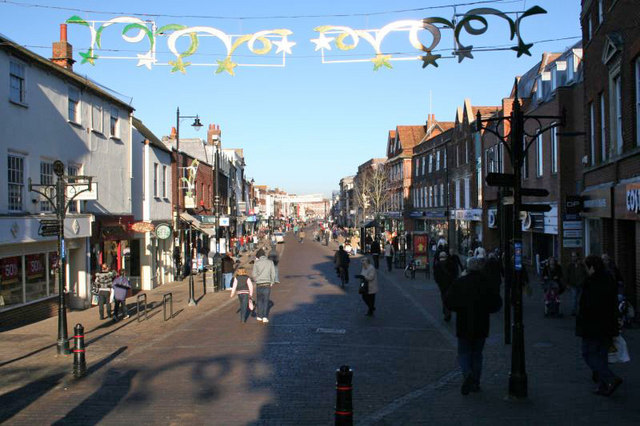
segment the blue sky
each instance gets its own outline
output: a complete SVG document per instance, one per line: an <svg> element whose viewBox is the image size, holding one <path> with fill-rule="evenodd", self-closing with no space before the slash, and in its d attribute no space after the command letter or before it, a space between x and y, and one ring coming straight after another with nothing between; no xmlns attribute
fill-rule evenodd
<svg viewBox="0 0 640 426"><path fill-rule="evenodd" d="M203 124L215 123L221 125L223 148L244 148L248 175L259 183L301 194L321 192L328 195L336 188L341 177L355 174L358 165L371 158L385 156L387 132L397 125L420 125L433 113L439 121L453 121L456 109L468 97L473 105L497 105L508 95L515 76L522 74L539 61L542 52L564 50L579 40L580 30L579 22L580 0L509 0L462 6L475 0L319 1L196 1L164 2L111 0L107 2L92 1L0 0L1 32L15 41L46 57L51 57L51 43L59 38L59 24L74 15L90 20L107 20L121 16L135 16L153 20L158 27L169 24L215 27L227 34L248 34L271 29L288 29L293 32L287 38L295 43L284 67L235 67L235 76L215 73L216 67L187 67L186 74L170 72L169 66L137 67L136 61L97 59L95 66L80 63L79 52L88 50L91 35L84 26L69 25L69 40L74 47L75 72L87 76L132 100L137 116L158 136L166 135L175 124L176 106L183 115L200 115ZM522 21L521 36L526 43L536 42L528 55L517 58L515 52L507 50L473 52L474 58L459 63L453 58L438 60L439 67L422 68L420 60L391 62L393 68L373 71L373 63L322 64L320 53L311 41L320 35L313 29L322 25L339 25L359 29L379 29L397 20L418 20L432 16L453 19L454 7L423 10L427 7L457 4L456 10L460 15L474 7L491 7L506 12L522 11L537 5L547 10L548 14L529 17ZM475 47L514 45L505 20L489 16L487 33L477 36L462 33L461 42ZM143 54L148 43L126 43L119 35L124 26L119 24L116 31L104 31L102 47L113 51L102 53L120 56ZM198 63L225 59L222 44L214 39L201 38L198 52L189 59ZM394 33L384 39L382 51L413 56L421 54L409 44L407 33ZM241 46L233 59L240 63L276 63L280 58L272 55L264 60ZM376 55L363 40L347 57L337 58L335 44L327 59L370 58ZM442 39L437 48L443 56L450 56L453 44L452 31L442 29ZM157 42L158 60L170 60L165 36ZM181 137L205 136L193 131L185 120L181 126ZM423 31L418 38L424 44L432 43L428 33ZM188 47L187 38L182 38L177 45L181 52Z"/></svg>

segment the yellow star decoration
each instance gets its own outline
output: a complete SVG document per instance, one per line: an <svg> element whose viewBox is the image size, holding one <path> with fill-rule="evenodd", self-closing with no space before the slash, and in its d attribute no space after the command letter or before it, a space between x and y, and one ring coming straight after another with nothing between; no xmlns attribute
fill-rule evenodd
<svg viewBox="0 0 640 426"><path fill-rule="evenodd" d="M223 61L217 60L218 66L216 73L217 74L221 73L225 71L229 73L230 75L234 76L234 69L237 65L237 63L232 62L230 57L226 57Z"/></svg>
<svg viewBox="0 0 640 426"><path fill-rule="evenodd" d="M374 63L374 71L377 71L380 67L384 66L390 69L392 68L392 66L389 61L391 59L391 55L383 55L379 54L374 58L370 60Z"/></svg>
<svg viewBox="0 0 640 426"><path fill-rule="evenodd" d="M419 245L418 243L418 251L422 252L424 250L424 246L421 242Z"/></svg>

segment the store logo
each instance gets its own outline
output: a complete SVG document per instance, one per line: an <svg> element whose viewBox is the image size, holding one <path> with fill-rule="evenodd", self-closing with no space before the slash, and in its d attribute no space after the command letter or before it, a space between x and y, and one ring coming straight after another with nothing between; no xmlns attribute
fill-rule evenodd
<svg viewBox="0 0 640 426"><path fill-rule="evenodd" d="M626 202L627 210L634 213L638 214L640 211L640 189L632 189L627 191L626 198Z"/></svg>

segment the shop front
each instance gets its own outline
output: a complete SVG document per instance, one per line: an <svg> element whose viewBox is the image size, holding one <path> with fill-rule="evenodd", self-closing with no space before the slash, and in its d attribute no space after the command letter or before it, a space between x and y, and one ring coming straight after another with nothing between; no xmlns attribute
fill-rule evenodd
<svg viewBox="0 0 640 426"><path fill-rule="evenodd" d="M560 250L558 234L558 211L557 204L551 202L551 211L543 213L534 213L526 212L522 213L523 217L522 226L523 249L522 254L523 263L534 267L539 274L542 262L553 256L560 262Z"/></svg>
<svg viewBox="0 0 640 426"><path fill-rule="evenodd" d="M615 257L624 281L624 292L626 297L634 303L636 307L640 305L640 275L636 272L640 261L640 180L617 185L614 190L616 229L617 236Z"/></svg>
<svg viewBox="0 0 640 426"><path fill-rule="evenodd" d="M478 245L482 244L483 235L482 222L482 209L460 209L451 211L450 216L454 226L450 235L451 239L449 246L458 252L462 256L468 256L470 251L472 252Z"/></svg>
<svg viewBox="0 0 640 426"><path fill-rule="evenodd" d="M581 195L583 199L583 210L581 215L584 219L584 244L585 256L592 254L600 256L604 253L613 253L614 248L613 231L613 221L612 217L613 207L612 186L601 188L584 190Z"/></svg>
<svg viewBox="0 0 640 426"><path fill-rule="evenodd" d="M58 260L57 237L43 237L38 234L40 226L39 219L52 219L52 217L4 217L0 219L0 329L6 328L41 320L50 317L57 312L59 288L58 275L59 267ZM89 294L90 276L88 272L88 240L91 235L91 215L75 215L65 219L66 287L70 307L83 308L89 305Z"/></svg>
<svg viewBox="0 0 640 426"><path fill-rule="evenodd" d="M115 271L124 269L131 282L133 289L140 289L140 235L136 236L130 229L133 222L133 216L128 215L120 216L96 216L91 239L91 270L92 274L99 272L102 264L106 264L110 270Z"/></svg>

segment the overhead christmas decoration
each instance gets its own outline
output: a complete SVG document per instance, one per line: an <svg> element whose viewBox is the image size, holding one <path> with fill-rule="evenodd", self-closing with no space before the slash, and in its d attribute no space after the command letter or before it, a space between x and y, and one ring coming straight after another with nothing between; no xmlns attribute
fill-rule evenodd
<svg viewBox="0 0 640 426"><path fill-rule="evenodd" d="M158 28L155 22L132 17L120 17L105 21L88 21L74 15L65 22L88 27L91 37L91 45L86 51L80 52L81 62L93 65L100 59L114 59L137 60L137 66L144 66L150 70L154 66L170 66L172 72L186 73L187 67L202 66L215 68L215 73L227 73L234 76L236 67L284 67L295 43L287 38L294 33L287 29L262 30L252 34L230 35L219 29L206 26L188 26L177 24L168 24ZM465 45L461 40L463 35L481 35L488 31L489 25L486 16L501 18L507 22L511 41L516 39L517 44L509 48L516 52L518 57L529 54L533 43L525 43L521 36L520 27L523 19L534 15L547 13L540 6L534 6L523 12L515 14L515 20L508 16L514 12L507 13L491 8L475 8L462 15L455 15L452 20L439 17L431 17L420 20L401 20L390 23L379 29L356 29L346 26L323 25L313 29L320 35L310 41L315 45L315 51L321 51L322 63L372 62L375 72L383 67L392 68L391 61L420 60L423 68L431 65L438 68L438 60L444 58L436 50L442 38L442 29L452 30L453 46L452 57L457 57L459 63L467 58L473 59L473 44ZM115 24L123 25L120 35L126 43L144 43L146 51L132 56L117 56L111 52L123 52L117 49L103 49L103 33ZM386 53L383 49L383 41L390 33L407 32L410 45L422 53L414 57L395 53ZM355 59L342 56L338 59L326 59L326 52L332 50L332 45L342 52L357 49L362 39L373 48L373 57L365 59ZM214 52L199 52L204 38L214 38L220 41L224 50L222 54ZM166 41L168 52L160 55L165 61L160 60L157 46L163 37ZM201 62L195 62L196 53L198 58L208 55L224 58ZM233 56L253 57L257 60L239 64ZM424 45L419 36L426 32L431 38L430 43ZM247 53L235 55L242 45L246 45Z"/></svg>
<svg viewBox="0 0 640 426"><path fill-rule="evenodd" d="M235 74L234 69L238 66L245 67L258 66L285 67L286 54L291 54L291 48L297 43L289 41L288 37L292 32L286 29L277 29L260 31L253 34L237 35L230 35L218 29L212 27L200 26L189 27L177 24L170 24L157 28L155 22L142 20L134 17L120 17L105 21L87 21L77 16L73 16L66 21L69 24L76 24L84 26L90 30L91 38L91 44L88 50L79 54L82 58L81 63L88 63L94 65L98 59L124 59L137 60L137 66L144 66L150 69L154 66L171 66L171 72L186 72L187 67L194 66L202 66L215 67L215 73L227 72L231 75ZM98 54L96 50L102 50L102 43L103 31L115 24L125 25L120 34L123 40L129 43L139 43L144 42L148 44L148 49L145 53L134 56L117 56L102 52ZM223 60L217 59L213 62L194 63L188 60L198 51L202 37L212 37L220 40L226 52ZM275 55L282 54L279 63L239 63L234 61L233 56L237 49L245 43L250 53L263 56L272 52L275 46ZM175 59L162 62L158 59L157 46L158 40L164 36L167 40L167 47ZM188 41L188 47L181 52L177 46L183 37Z"/></svg>
<svg viewBox="0 0 640 426"><path fill-rule="evenodd" d="M357 30L350 27L329 25L316 27L314 30L319 33L319 37L311 40L315 45L315 51L321 50L322 63L372 62L375 72L382 67L392 68L391 61L421 60L423 69L429 65L438 67L437 61L443 55L433 53L442 39L441 28L453 30L454 55L460 63L466 58L473 59L473 45L464 45L460 39L463 31L471 35L482 35L488 30L488 20L482 15L492 15L506 20L509 26L510 40L517 38L517 45L510 48L517 52L517 58L524 54L531 56L529 50L534 44L524 42L520 33L520 25L523 19L530 16L547 13L540 6L534 6L519 15L515 21L505 13L493 8L478 8L468 11L458 20L450 20L439 17L432 17L419 20L402 20L393 22L379 29L365 30ZM385 54L382 48L382 44L385 37L394 32L407 32L411 46L426 54L418 56L395 56L391 54ZM327 60L324 52L331 50L332 44L341 51L347 51L355 49L359 44L361 39L370 44L374 51L375 56L367 59L347 59ZM431 43L427 46L420 41L418 33L422 30L426 30L431 36ZM474 27L474 23L481 26Z"/></svg>

